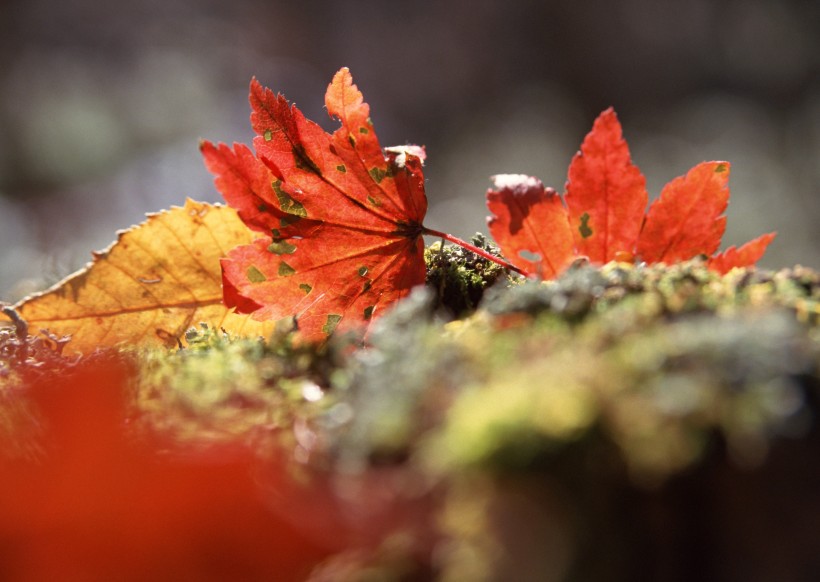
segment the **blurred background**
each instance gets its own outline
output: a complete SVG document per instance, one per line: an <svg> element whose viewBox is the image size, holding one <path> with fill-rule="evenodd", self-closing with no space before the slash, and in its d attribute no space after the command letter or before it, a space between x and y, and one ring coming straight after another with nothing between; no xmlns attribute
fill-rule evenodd
<svg viewBox="0 0 820 582"><path fill-rule="evenodd" d="M415 142L427 146L428 225L464 237L486 230L484 196L493 173L528 173L562 191L569 162L599 112L612 104L618 112L635 161L646 176L651 197L668 181L702 160L721 159L732 161L731 200L725 247L775 229L780 234L760 264L769 268L802 264L820 269L820 51L820 4L814 0L655 0L356 1L200 0L0 0L0 298L10 301L53 282L89 261L91 250L102 249L115 239L115 231L143 221L145 213L182 204L185 198L220 200L197 152L199 139L251 142L246 89L252 76L290 99L327 129L335 128L323 109L324 90L337 68L349 65L369 104L383 146Z"/></svg>

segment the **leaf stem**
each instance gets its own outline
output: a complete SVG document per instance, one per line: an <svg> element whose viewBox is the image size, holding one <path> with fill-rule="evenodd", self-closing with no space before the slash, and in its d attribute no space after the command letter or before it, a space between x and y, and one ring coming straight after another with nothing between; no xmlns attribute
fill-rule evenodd
<svg viewBox="0 0 820 582"><path fill-rule="evenodd" d="M492 254L487 251L450 234L425 227L422 227L422 234L438 237L460 246L476 254L505 268L525 276L527 274L522 270L503 259Z"/></svg>

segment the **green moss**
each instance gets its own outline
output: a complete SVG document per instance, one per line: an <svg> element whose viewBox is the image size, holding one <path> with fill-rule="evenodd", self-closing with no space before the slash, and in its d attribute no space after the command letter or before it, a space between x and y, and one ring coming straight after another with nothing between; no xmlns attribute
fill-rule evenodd
<svg viewBox="0 0 820 582"><path fill-rule="evenodd" d="M617 444L621 458L638 481L653 482L676 473L698 461L720 434L735 458L750 462L763 458L770 439L805 422L807 395L801 377L817 375L818 344L811 332L816 324L818 285L814 274L801 270L776 273L737 271L721 278L696 261L671 267L628 267L612 264L600 269L581 267L552 282L534 282L492 289L476 315L443 326L423 316L440 296L417 294L380 322L367 349L348 369L350 378L341 396L355 412L341 445L351 455L419 459L427 469L448 473L460 467L525 468L589 437Z"/></svg>
<svg viewBox="0 0 820 582"><path fill-rule="evenodd" d="M426 285L434 291L433 309L442 309L453 317L460 318L474 312L481 300L486 289L506 278L509 273L497 264L481 257L459 246L454 245L442 247L442 243L435 243L425 250L425 260L428 267ZM478 247L488 251L496 256L500 256L499 250L482 235L478 233L472 237L471 242Z"/></svg>
<svg viewBox="0 0 820 582"><path fill-rule="evenodd" d="M427 248L428 283L374 321L363 349L354 338L336 337L321 347L294 344L287 325L265 340L237 339L205 326L189 331L187 349L140 351L131 401L132 430L158 431L188 444L239 439L266 454L283 455L328 477L342 505L365 521L377 513L372 491L379 491L378 504L421 507L413 516L428 529L390 531L381 547L341 554L324 564L325 570L389 576L400 572L423 572L427 579L520 579L523 571L560 579L572 569L578 579L600 579L589 571L618 555L640 517L659 511L654 491L688 486L689 480L719 466L718 485L731 478L731 467L761 468L783 442L802 442L815 456L820 379L820 276L804 268L772 271L739 269L720 277L699 260L672 266L578 266L553 282L511 280L502 269L457 248ZM59 345L18 339L14 330L0 333L0 387L12 385L17 374L59 354ZM27 412L0 394L0 433ZM505 519L528 528L524 534L505 538ZM431 540L439 540L435 559L425 557ZM650 506L632 512L638 499L650 499Z"/></svg>
<svg viewBox="0 0 820 582"><path fill-rule="evenodd" d="M186 442L199 442L258 439L261 447L266 436L283 437L287 445L296 446L292 429L298 418L313 419L327 406L328 378L336 367L336 347L341 341L320 347L308 345L294 346L289 331L282 329L267 341L260 339L237 339L203 325L186 333L189 348L172 351L150 350L142 353L140 372L135 384L133 400L133 414L143 428L167 434Z"/></svg>

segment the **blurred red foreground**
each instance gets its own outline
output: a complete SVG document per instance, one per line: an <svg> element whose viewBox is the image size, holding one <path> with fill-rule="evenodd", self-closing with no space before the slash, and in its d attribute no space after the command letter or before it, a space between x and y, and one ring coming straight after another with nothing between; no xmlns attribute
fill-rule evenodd
<svg viewBox="0 0 820 582"><path fill-rule="evenodd" d="M330 552L298 532L295 519L284 520L281 512L272 513L251 473L251 457L247 451L236 449L171 459L156 456L156 443L136 445L124 435L124 391L129 374L125 366L109 363L75 368L69 375L30 382L29 393L39 413L35 416L44 429L44 457L38 461L0 457L0 580L13 582L48 580L300 580L306 577L312 565ZM284 479L284 471L265 469L266 479Z"/></svg>

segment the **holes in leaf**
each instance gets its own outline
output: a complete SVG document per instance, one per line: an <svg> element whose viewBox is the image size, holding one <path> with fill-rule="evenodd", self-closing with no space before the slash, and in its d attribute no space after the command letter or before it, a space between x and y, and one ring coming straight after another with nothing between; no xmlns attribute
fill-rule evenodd
<svg viewBox="0 0 820 582"><path fill-rule="evenodd" d="M527 261L534 263L539 263L543 260L540 254L525 249L518 252L519 257Z"/></svg>
<svg viewBox="0 0 820 582"><path fill-rule="evenodd" d="M363 316L365 320L370 320L372 316L375 306L371 305L371 306L366 307L363 312Z"/></svg>
<svg viewBox="0 0 820 582"><path fill-rule="evenodd" d="M368 267L366 266L360 266L357 272L360 277L364 277L368 272Z"/></svg>

